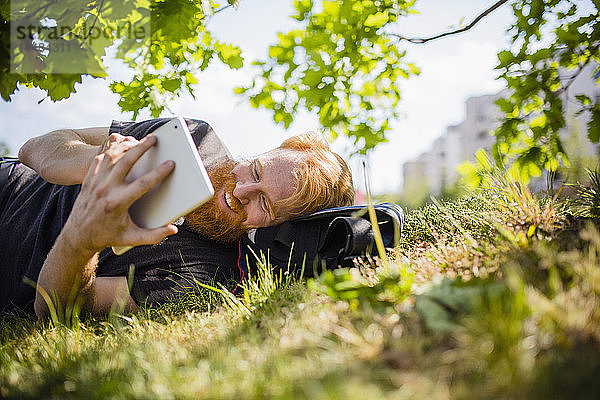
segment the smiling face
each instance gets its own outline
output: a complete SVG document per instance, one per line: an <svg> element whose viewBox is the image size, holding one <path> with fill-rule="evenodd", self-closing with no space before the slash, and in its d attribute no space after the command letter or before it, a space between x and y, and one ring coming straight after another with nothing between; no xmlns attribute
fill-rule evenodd
<svg viewBox="0 0 600 400"><path fill-rule="evenodd" d="M295 193L297 184L294 171L298 169L304 157L301 153L295 151L280 149L275 149L261 155L252 160L239 163L232 171L236 181L235 186L231 192L226 192L224 205L227 212L233 212L242 208L247 216L243 225L247 228L255 228L269 226L289 218L285 210L278 206L281 201L289 198Z"/></svg>
<svg viewBox="0 0 600 400"><path fill-rule="evenodd" d="M238 163L230 160L208 171L215 190L213 198L187 216L185 220L201 234L211 239L223 242L236 242L246 230L278 224L291 218L327 208L352 205L354 200L354 191L351 172L346 163L341 157L330 150L329 145L323 137L315 133L306 133L286 139L280 147L262 154L253 160Z"/></svg>
<svg viewBox="0 0 600 400"><path fill-rule="evenodd" d="M231 160L221 164L209 172L215 191L214 197L196 210L186 216L186 221L206 237L222 242L236 242L247 229L269 226L289 219L289 211L278 206L279 202L292 196L296 191L296 180L294 172L302 162L304 155L296 151L281 149L274 149L251 160L237 163Z"/></svg>

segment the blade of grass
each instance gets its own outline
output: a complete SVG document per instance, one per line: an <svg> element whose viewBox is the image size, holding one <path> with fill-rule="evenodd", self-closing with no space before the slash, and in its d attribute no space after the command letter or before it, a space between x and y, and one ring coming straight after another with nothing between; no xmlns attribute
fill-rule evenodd
<svg viewBox="0 0 600 400"><path fill-rule="evenodd" d="M380 257L384 265L387 265L387 256L378 223L375 210L373 206L370 188L370 183L365 160L363 160L363 170L364 174L365 186L367 198L367 205L369 213L370 220L372 227L375 239L377 249Z"/></svg>

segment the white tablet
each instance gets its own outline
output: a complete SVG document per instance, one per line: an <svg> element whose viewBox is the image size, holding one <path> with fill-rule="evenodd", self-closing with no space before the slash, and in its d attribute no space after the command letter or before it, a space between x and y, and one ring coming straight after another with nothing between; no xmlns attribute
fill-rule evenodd
<svg viewBox="0 0 600 400"><path fill-rule="evenodd" d="M172 160L176 163L175 168L169 176L150 191L131 205L129 212L134 223L143 228L156 228L172 222L194 210L208 200L214 195L214 189L184 119L178 116L151 132L157 139L156 144L142 155L132 168L126 178L126 182L131 182L153 169L165 161ZM114 254L122 254L132 247L113 247Z"/></svg>

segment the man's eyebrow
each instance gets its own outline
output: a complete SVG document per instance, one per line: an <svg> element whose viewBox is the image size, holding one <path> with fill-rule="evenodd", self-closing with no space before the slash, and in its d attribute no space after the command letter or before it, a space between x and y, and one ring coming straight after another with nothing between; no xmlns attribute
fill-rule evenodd
<svg viewBox="0 0 600 400"><path fill-rule="evenodd" d="M270 197L267 193L263 191L263 193L265 197L268 204L267 205L267 211L271 219L271 221L270 222L274 221L276 217L274 210L274 205ZM259 174L260 175L262 180L264 171L264 167L258 157L255 160Z"/></svg>

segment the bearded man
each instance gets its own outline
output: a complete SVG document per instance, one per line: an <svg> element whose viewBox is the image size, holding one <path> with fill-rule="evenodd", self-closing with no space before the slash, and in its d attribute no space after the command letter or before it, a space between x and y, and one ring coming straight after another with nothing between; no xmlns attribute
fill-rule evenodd
<svg viewBox="0 0 600 400"><path fill-rule="evenodd" d="M19 163L7 163L0 166L0 272L4 277L0 285L0 310L15 308L33 310L40 318L48 314L48 302L52 299L62 307L79 299L84 309L93 314L106 313L117 303L126 311L133 311L143 304L157 305L174 299L203 284L213 285L218 282L233 287L240 278L239 262L240 238L247 230L274 225L296 216L327 208L352 204L354 194L351 175L343 159L330 151L326 141L314 134L299 135L284 141L282 145L251 160L236 163L210 126L203 121L185 119L215 188L214 197L180 221L155 229L142 229L134 224L128 214L129 206L167 176L176 165L170 160L131 183L125 183L125 177L134 163L157 140L149 133L169 120L156 119L139 123L113 122L110 128L93 128L55 131L28 141L19 151ZM110 246L137 246L118 257Z"/></svg>

